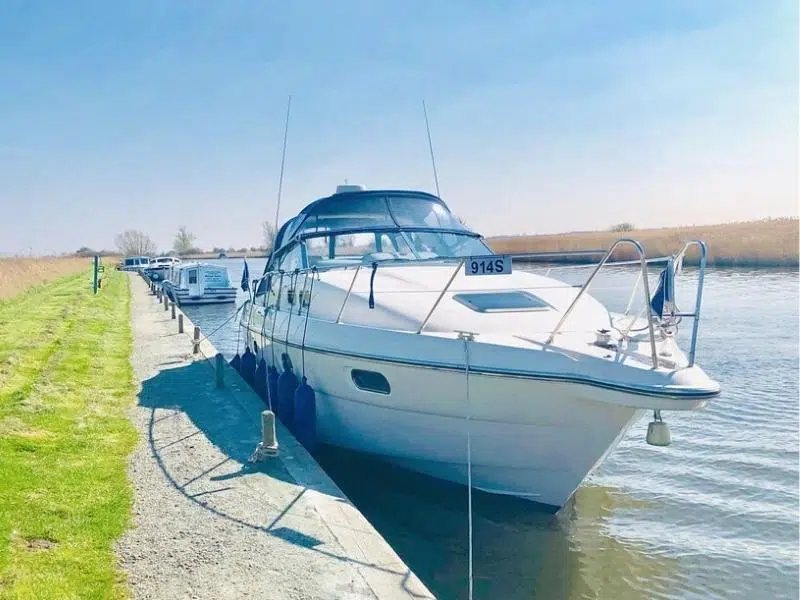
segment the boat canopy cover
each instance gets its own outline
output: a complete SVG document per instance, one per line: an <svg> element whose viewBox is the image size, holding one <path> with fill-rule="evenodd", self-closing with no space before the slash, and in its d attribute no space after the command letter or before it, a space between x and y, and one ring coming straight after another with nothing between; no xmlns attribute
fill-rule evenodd
<svg viewBox="0 0 800 600"><path fill-rule="evenodd" d="M426 192L398 190L342 191L328 197L317 200L307 206L296 216L283 224L276 237L274 247L276 253L297 238L301 238L366 230L421 230L446 231L475 236L479 236L467 228L452 214L447 206L440 198Z"/></svg>

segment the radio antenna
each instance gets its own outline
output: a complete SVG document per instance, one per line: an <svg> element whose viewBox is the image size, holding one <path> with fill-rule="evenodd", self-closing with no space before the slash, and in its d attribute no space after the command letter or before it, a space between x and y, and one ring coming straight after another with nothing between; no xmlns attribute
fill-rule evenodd
<svg viewBox="0 0 800 600"><path fill-rule="evenodd" d="M428 117L425 101L423 99L422 103L426 127L429 148L433 171L437 196L441 197L438 177L435 158L432 142Z"/></svg>
<svg viewBox="0 0 800 600"><path fill-rule="evenodd" d="M278 230L279 221L278 223L282 192L282 188L284 173L289 124L291 105L292 96L289 94L286 115L284 135L282 154L279 181L274 231L276 236Z"/></svg>

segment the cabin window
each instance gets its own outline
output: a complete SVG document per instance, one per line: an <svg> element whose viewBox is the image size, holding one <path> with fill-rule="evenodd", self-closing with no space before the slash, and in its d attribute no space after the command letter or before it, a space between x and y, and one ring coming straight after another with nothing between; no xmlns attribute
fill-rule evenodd
<svg viewBox="0 0 800 600"><path fill-rule="evenodd" d="M198 281L197 270L190 270L188 274L188 282L190 285L193 284L197 284Z"/></svg>
<svg viewBox="0 0 800 600"><path fill-rule="evenodd" d="M357 369L351 369L351 376L354 383L359 389L375 393L385 394L386 395L390 394L391 390L388 380L379 372Z"/></svg>
<svg viewBox="0 0 800 600"><path fill-rule="evenodd" d="M535 295L525 291L505 291L503 292L459 293L454 295L454 299L475 311L487 313L492 312L503 312L536 311L554 309L551 305Z"/></svg>
<svg viewBox="0 0 800 600"><path fill-rule="evenodd" d="M300 246L295 245L292 249L287 252L280 257L278 269L288 273L292 272L296 269L302 268L302 255Z"/></svg>

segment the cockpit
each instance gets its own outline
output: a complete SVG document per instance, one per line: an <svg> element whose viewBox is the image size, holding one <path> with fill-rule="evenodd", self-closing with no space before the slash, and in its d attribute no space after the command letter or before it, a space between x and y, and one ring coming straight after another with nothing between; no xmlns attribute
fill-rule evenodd
<svg viewBox="0 0 800 600"><path fill-rule="evenodd" d="M420 260L493 254L478 234L465 227L450 211L442 200L430 194L414 191L358 191L340 192L312 203L282 227L275 238L275 249L268 270L281 270L288 272L298 268L318 267L327 268L396 260Z"/></svg>

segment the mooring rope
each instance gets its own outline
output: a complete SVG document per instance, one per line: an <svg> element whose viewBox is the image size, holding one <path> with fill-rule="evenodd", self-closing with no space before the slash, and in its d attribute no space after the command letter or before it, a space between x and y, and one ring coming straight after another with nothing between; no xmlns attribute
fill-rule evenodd
<svg viewBox="0 0 800 600"><path fill-rule="evenodd" d="M306 316L304 325L301 349L302 377L305 377L305 345L308 322L310 314L310 307L313 296L314 278L315 269L313 269L309 291L309 296L308 304L306 308ZM301 309L302 307L302 297L301 299Z"/></svg>
<svg viewBox="0 0 800 600"><path fill-rule="evenodd" d="M464 342L465 366L466 418L467 440L467 473L468 495L468 556L469 600L473 599L473 522L472 499L472 472L471 449L471 405L470 382L470 359L469 344L472 334L462 333L461 336Z"/></svg>

